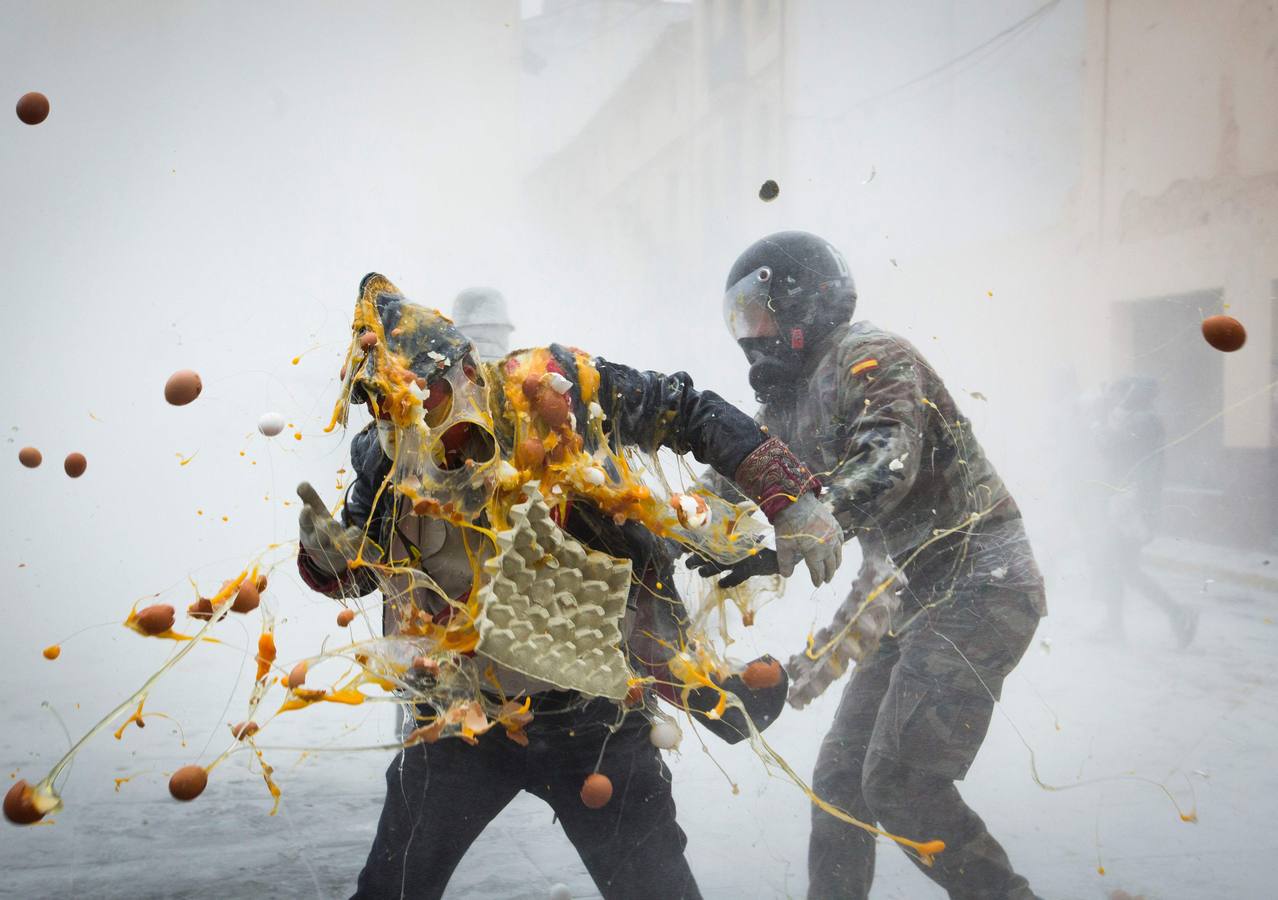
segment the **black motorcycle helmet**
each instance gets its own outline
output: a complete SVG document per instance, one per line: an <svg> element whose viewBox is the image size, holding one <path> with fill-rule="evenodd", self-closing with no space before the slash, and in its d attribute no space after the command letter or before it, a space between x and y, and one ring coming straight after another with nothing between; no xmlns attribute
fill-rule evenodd
<svg viewBox="0 0 1278 900"><path fill-rule="evenodd" d="M793 392L807 352L830 330L849 321L855 311L856 288L843 255L825 240L808 232L789 231L773 234L754 243L735 261L728 275L724 301L725 322L751 363L750 382L761 402L779 399Z"/></svg>

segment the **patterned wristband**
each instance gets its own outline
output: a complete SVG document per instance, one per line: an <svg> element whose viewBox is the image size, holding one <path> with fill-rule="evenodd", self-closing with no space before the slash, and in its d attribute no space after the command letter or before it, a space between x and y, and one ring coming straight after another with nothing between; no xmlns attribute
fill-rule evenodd
<svg viewBox="0 0 1278 900"><path fill-rule="evenodd" d="M799 496L809 491L820 495L820 482L779 438L767 439L740 464L733 478L738 487L756 502L771 522Z"/></svg>

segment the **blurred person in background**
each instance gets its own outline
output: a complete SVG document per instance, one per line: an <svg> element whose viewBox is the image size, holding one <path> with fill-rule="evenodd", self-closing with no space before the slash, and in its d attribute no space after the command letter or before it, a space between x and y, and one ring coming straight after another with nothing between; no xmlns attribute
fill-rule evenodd
<svg viewBox="0 0 1278 900"><path fill-rule="evenodd" d="M515 326L510 321L504 296L498 290L488 287L473 287L462 290L455 298L452 317L457 328L472 341L481 360L487 362L496 361L509 353L509 337Z"/></svg>
<svg viewBox="0 0 1278 900"><path fill-rule="evenodd" d="M1090 404L1091 465L1101 514L1095 516L1092 504L1083 504L1079 511L1087 517L1090 573L1095 593L1105 602L1108 612L1107 636L1120 641L1125 638L1124 598L1129 587L1144 595L1166 615L1180 649L1190 645L1197 629L1197 614L1174 599L1141 565L1141 550L1153 539L1158 525L1163 495L1165 429L1155 407L1158 391L1157 380L1142 376L1126 376L1104 386Z"/></svg>
<svg viewBox="0 0 1278 900"><path fill-rule="evenodd" d="M801 707L835 679L849 661L857 664L814 767L815 794L860 819L914 840L943 839L947 848L920 870L955 897L1032 898L1033 892L954 784L966 775L986 735L1004 679L1020 660L1046 610L1043 583L1016 505L937 373L909 342L866 321L851 322L858 295L843 255L818 236L793 230L772 235L751 245L730 269L724 302L725 321L750 365L750 382L762 406L755 417L772 435L786 442L824 484L823 498L843 529L845 540L858 539L863 553L862 570L833 625L817 636L837 645L827 654L798 654L790 664L790 703ZM809 853L810 898L866 898L874 876L875 836L814 808ZM691 560L705 574L725 570L724 581L766 572L764 554L731 568Z"/></svg>

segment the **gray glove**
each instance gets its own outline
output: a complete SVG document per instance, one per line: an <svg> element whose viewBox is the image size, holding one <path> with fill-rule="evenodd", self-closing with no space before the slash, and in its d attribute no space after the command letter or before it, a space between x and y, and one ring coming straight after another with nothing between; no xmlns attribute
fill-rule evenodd
<svg viewBox="0 0 1278 900"><path fill-rule="evenodd" d="M811 493L805 493L775 517L773 524L776 538L779 573L787 578L792 574L800 557L806 563L813 585L817 587L832 580L841 562L843 537L841 528L828 508Z"/></svg>
<svg viewBox="0 0 1278 900"><path fill-rule="evenodd" d="M344 527L335 519L311 484L304 481L297 486L297 493L304 503L299 516L299 537L300 543L315 566L336 578L346 575L350 563L357 558L363 534L363 530L355 526Z"/></svg>

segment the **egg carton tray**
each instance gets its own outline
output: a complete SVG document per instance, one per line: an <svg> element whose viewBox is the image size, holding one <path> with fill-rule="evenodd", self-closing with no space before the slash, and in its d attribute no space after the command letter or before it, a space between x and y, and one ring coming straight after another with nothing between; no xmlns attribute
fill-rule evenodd
<svg viewBox="0 0 1278 900"><path fill-rule="evenodd" d="M625 698L632 675L622 644L621 626L631 581L631 563L585 547L557 526L535 482L523 487L528 499L510 508L510 528L497 533L497 554L484 563L485 581L480 591L481 611L476 625L480 636L476 651L501 665L568 690L619 700Z"/></svg>

